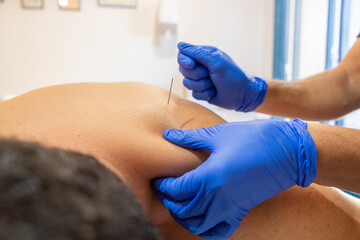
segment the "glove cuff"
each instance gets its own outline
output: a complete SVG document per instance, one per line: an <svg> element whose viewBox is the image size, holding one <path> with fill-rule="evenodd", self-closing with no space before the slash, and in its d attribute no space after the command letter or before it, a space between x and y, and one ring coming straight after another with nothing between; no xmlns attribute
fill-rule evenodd
<svg viewBox="0 0 360 240"><path fill-rule="evenodd" d="M293 125L297 132L299 136L298 149L298 180L297 184L302 187L308 187L315 179L317 172L317 151L313 140L310 134L307 130L307 123L306 123L299 119L292 120Z"/></svg>
<svg viewBox="0 0 360 240"><path fill-rule="evenodd" d="M236 111L246 112L250 112L255 110L256 108L262 104L265 98L267 90L268 85L265 80L261 78L250 76L248 82L249 80L249 84L248 84L251 89L251 93L250 93L246 96L242 105L240 108L236 109Z"/></svg>

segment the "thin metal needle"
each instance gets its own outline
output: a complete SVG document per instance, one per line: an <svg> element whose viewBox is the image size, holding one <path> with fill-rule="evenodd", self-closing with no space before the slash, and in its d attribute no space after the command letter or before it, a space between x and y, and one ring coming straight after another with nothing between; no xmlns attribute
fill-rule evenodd
<svg viewBox="0 0 360 240"><path fill-rule="evenodd" d="M168 106L170 101L172 89L173 83L173 78L172 78L169 92L168 100L167 104Z"/></svg>
<svg viewBox="0 0 360 240"><path fill-rule="evenodd" d="M171 95L173 83L173 78L172 78L170 87L168 99L167 103L165 116L164 119L164 124L162 125L165 125L168 111L168 107L170 102Z"/></svg>

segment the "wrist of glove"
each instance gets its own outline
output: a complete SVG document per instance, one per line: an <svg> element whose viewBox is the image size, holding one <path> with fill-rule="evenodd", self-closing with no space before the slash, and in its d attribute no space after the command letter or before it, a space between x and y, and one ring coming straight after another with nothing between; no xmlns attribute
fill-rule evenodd
<svg viewBox="0 0 360 240"><path fill-rule="evenodd" d="M297 185L303 187L307 187L315 180L317 172L317 153L316 149L315 144L310 134L307 130L307 124L299 119L294 119L292 123L294 129L298 135L298 143L297 158L298 174Z"/></svg>
<svg viewBox="0 0 360 240"><path fill-rule="evenodd" d="M238 107L233 110L244 112L252 112L262 104L265 98L267 90L268 85L266 81L261 78L258 77L248 76L247 83L247 88L238 90L240 91L239 96L246 96L241 99L238 99Z"/></svg>

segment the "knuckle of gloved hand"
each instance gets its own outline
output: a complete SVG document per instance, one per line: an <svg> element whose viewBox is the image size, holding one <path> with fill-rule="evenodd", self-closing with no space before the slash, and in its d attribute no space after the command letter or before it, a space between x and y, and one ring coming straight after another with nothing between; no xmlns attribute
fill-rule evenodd
<svg viewBox="0 0 360 240"><path fill-rule="evenodd" d="M198 81L197 83L196 90L200 91L205 90L206 86L206 82L204 81Z"/></svg>
<svg viewBox="0 0 360 240"><path fill-rule="evenodd" d="M183 76L184 76L191 79L194 77L194 73L196 73L196 70L191 69L187 69L181 66L179 66L179 70Z"/></svg>
<svg viewBox="0 0 360 240"><path fill-rule="evenodd" d="M187 77L189 77L186 70L180 65L179 68L180 73L184 76Z"/></svg>
<svg viewBox="0 0 360 240"><path fill-rule="evenodd" d="M192 61L188 58L181 54L181 55L178 56L178 63L182 66L187 67L185 68L189 68L193 67L193 65Z"/></svg>
<svg viewBox="0 0 360 240"><path fill-rule="evenodd" d="M205 97L204 93L194 91L192 94L193 97L198 100L206 100L206 95Z"/></svg>
<svg viewBox="0 0 360 240"><path fill-rule="evenodd" d="M195 73L198 78L204 78L207 74L207 69L205 67L201 66L195 68Z"/></svg>
<svg viewBox="0 0 360 240"><path fill-rule="evenodd" d="M221 69L223 65L223 54L222 52L218 50L219 51L214 52L212 55L211 67L216 70L217 69Z"/></svg>
<svg viewBox="0 0 360 240"><path fill-rule="evenodd" d="M183 79L183 85L188 88L190 87L190 83L188 79L186 77L184 78Z"/></svg>
<svg viewBox="0 0 360 240"><path fill-rule="evenodd" d="M183 81L183 85L190 90L195 91L197 91L196 85L190 80L185 78Z"/></svg>
<svg viewBox="0 0 360 240"><path fill-rule="evenodd" d="M192 92L192 97L198 100L202 100L198 98L198 93L195 91Z"/></svg>

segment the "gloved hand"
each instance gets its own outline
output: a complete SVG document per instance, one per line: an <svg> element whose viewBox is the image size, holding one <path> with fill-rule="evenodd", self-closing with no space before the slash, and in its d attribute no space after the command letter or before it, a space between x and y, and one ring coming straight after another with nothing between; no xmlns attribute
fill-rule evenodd
<svg viewBox="0 0 360 240"><path fill-rule="evenodd" d="M262 202L297 184L303 187L309 186L315 178L317 169L317 152L313 141L306 128L307 124L298 119L291 122L269 120L233 123L228 123L208 128L189 130L164 130L164 138L173 143L186 148L211 150L211 155L202 165L178 178L162 178L153 180L153 184L158 197L178 223L193 233L207 239L222 239L230 237L239 226L242 220L251 209Z"/></svg>
<svg viewBox="0 0 360 240"><path fill-rule="evenodd" d="M193 98L200 100L206 100L210 103L228 109L245 112L249 112L255 110L264 100L267 88L267 84L263 79L251 76L243 72L227 54L214 47L204 46L196 46L181 42L178 44L179 52L178 56L179 70L184 76L183 84L190 90L193 90Z"/></svg>

